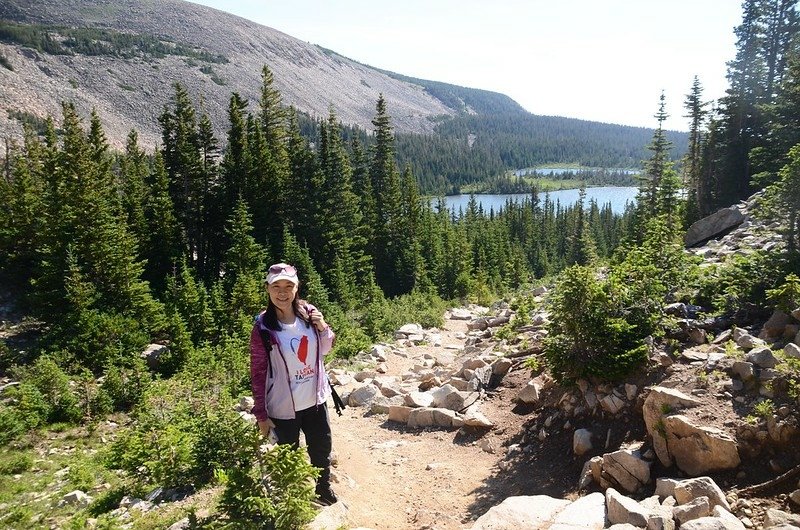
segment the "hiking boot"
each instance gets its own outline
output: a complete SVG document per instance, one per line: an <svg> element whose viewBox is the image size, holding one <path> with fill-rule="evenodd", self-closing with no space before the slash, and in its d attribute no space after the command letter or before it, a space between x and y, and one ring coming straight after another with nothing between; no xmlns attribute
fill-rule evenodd
<svg viewBox="0 0 800 530"><path fill-rule="evenodd" d="M316 488L317 501L321 504L325 506L335 504L338 500L336 496L332 490L331 491L330 485L318 485Z"/></svg>

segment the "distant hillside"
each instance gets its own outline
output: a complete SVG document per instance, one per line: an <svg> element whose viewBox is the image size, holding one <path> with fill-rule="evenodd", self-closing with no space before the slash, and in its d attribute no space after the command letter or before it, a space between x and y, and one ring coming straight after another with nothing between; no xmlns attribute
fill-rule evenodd
<svg viewBox="0 0 800 530"><path fill-rule="evenodd" d="M229 99L234 90L254 106L259 94L261 66L269 65L285 103L314 118L326 116L332 106L343 123L370 130L379 93L384 95L398 135L398 158L402 164L411 163L421 181L438 182L433 188L443 189L443 181L472 182L508 169L544 162L601 161L615 166L636 164L647 155L643 148L650 140L651 130L531 115L510 98L502 94L413 78L371 67L272 29L224 12L179 0L5 0L0 3L0 137L19 137L24 120L35 124L48 115L59 116L61 101L73 100L83 115L96 108L112 144L121 148L130 129L138 129L142 145L151 149L160 142L158 116L174 92L172 85L179 81L210 116L217 135L224 144ZM685 135L676 137L679 152L685 146Z"/></svg>

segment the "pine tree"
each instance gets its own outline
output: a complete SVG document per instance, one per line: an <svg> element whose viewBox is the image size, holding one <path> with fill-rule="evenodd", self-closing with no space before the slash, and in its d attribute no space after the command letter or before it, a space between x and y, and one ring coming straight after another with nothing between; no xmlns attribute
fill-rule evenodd
<svg viewBox="0 0 800 530"><path fill-rule="evenodd" d="M642 182L637 200L642 219L649 219L657 214L657 197L663 175L670 165L669 158L669 153L672 143L667 139L666 132L663 128L663 123L668 117L665 108L665 96L663 90L659 99L659 110L654 116L659 123L654 133L651 142L646 148L652 153L649 160L645 161Z"/></svg>
<svg viewBox="0 0 800 530"><path fill-rule="evenodd" d="M100 325L117 326L125 329L124 333L135 333L137 328L146 332L157 331L163 324L163 308L152 299L147 283L141 280L142 264L137 257L136 243L121 217L117 192L104 149L102 129L97 125L86 137L73 104L65 104L63 108L63 141L60 150L55 154L59 160L56 172L52 177L53 194L48 196L46 205L48 232L41 245L41 267L34 282L40 317L55 325L52 333L63 338L87 336L105 341L99 349L89 340L74 341L77 360L96 372L102 368L103 355L110 355L107 337L96 334ZM138 352L117 352L121 354L138 354ZM89 294L75 297L78 292ZM123 325L120 319L130 319ZM87 286L76 290L75 285ZM67 269L72 272L65 278ZM107 334L113 340L113 332Z"/></svg>
<svg viewBox="0 0 800 530"><path fill-rule="evenodd" d="M143 276L154 288L158 293L164 289L166 277L172 272L177 263L185 259L184 250L186 246L183 235L176 217L172 200L169 193L169 180L161 153L157 152L154 156L147 181L149 192L143 209L146 226L146 235L140 239L140 254L145 260L145 269Z"/></svg>
<svg viewBox="0 0 800 530"><path fill-rule="evenodd" d="M686 97L684 107L688 113L684 116L690 119L689 132L689 143L687 152L683 160L683 185L687 195L687 201L686 224L689 225L703 216L708 215L708 191L703 189L704 181L701 177L701 171L704 121L708 113L705 109L708 103L702 101L702 87L697 76L695 76L690 92Z"/></svg>

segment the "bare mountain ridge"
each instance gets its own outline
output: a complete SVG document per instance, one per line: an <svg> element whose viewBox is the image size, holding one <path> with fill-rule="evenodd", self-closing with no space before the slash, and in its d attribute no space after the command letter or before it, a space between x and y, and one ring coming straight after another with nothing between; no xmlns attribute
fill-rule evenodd
<svg viewBox="0 0 800 530"><path fill-rule="evenodd" d="M8 116L8 111L21 111L40 117L59 116L61 101L73 100L84 115L96 108L112 144L120 147L131 128L139 132L141 144L150 148L159 142L160 135L157 117L173 94L172 84L180 81L209 114L221 138L227 126L227 108L231 92L237 92L256 106L261 82L261 68L265 63L272 71L285 103L313 116L326 116L332 106L342 122L370 129L378 94L383 93L398 132L431 132L437 118L471 110L462 99L447 98L447 105L419 84L357 62L292 37L274 29L214 9L179 0L4 0L0 6L0 20L51 26L106 28L120 32L155 36L224 56L229 62L208 64L174 55L153 59L101 56L47 54L15 44L0 43L0 52L14 69L0 68L0 136L18 136L22 129L18 121ZM507 96L476 90L507 101L508 110L525 112Z"/></svg>

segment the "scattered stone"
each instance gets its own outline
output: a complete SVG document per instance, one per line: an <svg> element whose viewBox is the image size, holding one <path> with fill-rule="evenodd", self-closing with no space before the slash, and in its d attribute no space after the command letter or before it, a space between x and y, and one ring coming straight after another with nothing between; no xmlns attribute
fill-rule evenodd
<svg viewBox="0 0 800 530"><path fill-rule="evenodd" d="M767 529L784 525L792 525L800 528L800 514L792 514L773 508L769 508L766 512L764 519L763 527Z"/></svg>
<svg viewBox="0 0 800 530"><path fill-rule="evenodd" d="M516 401L528 404L534 404L538 403L540 398L539 396L542 386L537 380L530 380L517 395L515 399Z"/></svg>
<svg viewBox="0 0 800 530"><path fill-rule="evenodd" d="M75 506L79 508L84 508L90 504L93 499L89 495L84 492L80 490L75 490L71 492L64 495L59 503L59 506L63 506L67 505L71 506Z"/></svg>
<svg viewBox="0 0 800 530"><path fill-rule="evenodd" d="M760 346L752 349L746 356L745 360L754 364L762 368L774 368L778 362L771 350L768 346Z"/></svg>
<svg viewBox="0 0 800 530"><path fill-rule="evenodd" d="M784 348L784 352L786 356L791 358L800 359L800 347L796 344L792 343L788 343Z"/></svg>
<svg viewBox="0 0 800 530"><path fill-rule="evenodd" d="M577 456L581 456L592 449L592 433L586 429L577 429L573 435L573 451Z"/></svg>
<svg viewBox="0 0 800 530"><path fill-rule="evenodd" d="M579 498L564 508L561 512L556 515L552 525L548 527L553 530L583 529L590 530L599 530L604 528L606 519L606 503L604 493L597 492L587 495Z"/></svg>
<svg viewBox="0 0 800 530"><path fill-rule="evenodd" d="M405 404L411 407L430 407L434 402L434 398L432 394L425 392L421 392L415 391L411 392L405 396Z"/></svg>
<svg viewBox="0 0 800 530"><path fill-rule="evenodd" d="M380 391L375 385L369 384L359 388L350 393L348 400L348 405L355 407L360 407L369 405L376 397Z"/></svg>
<svg viewBox="0 0 800 530"><path fill-rule="evenodd" d="M730 512L731 508L721 489L710 477L704 476L680 481L675 485L674 494L676 501L680 504L685 504L690 502L694 499L703 496L708 498L710 507L719 506Z"/></svg>
<svg viewBox="0 0 800 530"><path fill-rule="evenodd" d="M689 521L710 515L711 511L708 497L703 496L692 499L689 503L679 505L673 508L672 513L675 520L681 525L683 525Z"/></svg>
<svg viewBox="0 0 800 530"><path fill-rule="evenodd" d="M388 419L395 422L402 423L408 423L408 421L410 414L413 409L407 406L390 406L388 414Z"/></svg>
<svg viewBox="0 0 800 530"><path fill-rule="evenodd" d="M647 521L652 513L643 507L636 501L623 495L613 488L608 488L605 495L608 521L612 524L627 524L642 528L647 527Z"/></svg>
<svg viewBox="0 0 800 530"><path fill-rule="evenodd" d="M603 472L613 479L621 488L630 493L634 493L650 481L650 462L644 461L641 457L640 448L620 450L603 455Z"/></svg>

